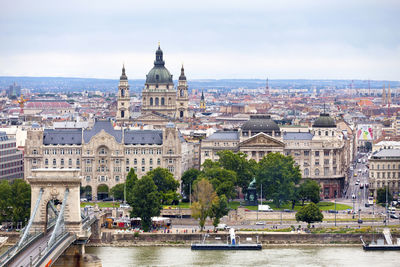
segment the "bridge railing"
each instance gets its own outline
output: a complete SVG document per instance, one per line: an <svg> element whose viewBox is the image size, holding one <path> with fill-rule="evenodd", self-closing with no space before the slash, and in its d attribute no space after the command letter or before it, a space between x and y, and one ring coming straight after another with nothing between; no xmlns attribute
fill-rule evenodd
<svg viewBox="0 0 400 267"><path fill-rule="evenodd" d="M0 266L4 266L9 260L23 251L32 243L43 236L45 232L34 232L27 235L26 240L22 243L20 247L18 249L18 243L17 243L11 247L4 253L0 256ZM54 220L49 221L47 229L47 231L51 230L54 226L56 222L56 219L52 219Z"/></svg>

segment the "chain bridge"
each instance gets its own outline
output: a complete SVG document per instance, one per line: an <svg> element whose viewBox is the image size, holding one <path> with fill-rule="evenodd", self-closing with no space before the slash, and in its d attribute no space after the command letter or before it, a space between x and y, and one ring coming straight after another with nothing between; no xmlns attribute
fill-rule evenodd
<svg viewBox="0 0 400 267"><path fill-rule="evenodd" d="M81 178L77 169L37 169L32 171L32 176L26 178L31 186L31 215L28 223L22 231L19 241L0 256L0 266L20 267L21 266L52 266L61 255L65 254L77 256L84 254L84 246L89 240L92 234L92 228L98 232L98 221L100 213L92 211L86 214L81 214L80 201L80 186Z"/></svg>

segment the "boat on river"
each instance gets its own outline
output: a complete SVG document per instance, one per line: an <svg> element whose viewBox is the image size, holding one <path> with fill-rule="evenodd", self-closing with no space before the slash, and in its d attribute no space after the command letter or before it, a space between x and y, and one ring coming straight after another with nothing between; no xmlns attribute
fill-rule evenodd
<svg viewBox="0 0 400 267"><path fill-rule="evenodd" d="M204 235L203 242L201 243L192 243L191 245L191 249L194 250L261 250L262 248L262 244L258 243L242 244L239 242L237 242L237 240L234 229L230 228L229 232L230 242L224 243L205 243L205 240L208 235Z"/></svg>
<svg viewBox="0 0 400 267"><path fill-rule="evenodd" d="M392 237L389 228L383 228L383 233L385 240L383 239L377 239L376 243L374 239L370 244L365 243L361 235L360 238L363 244L363 249L367 251L374 250L400 250L400 238L397 238L397 243L393 243Z"/></svg>

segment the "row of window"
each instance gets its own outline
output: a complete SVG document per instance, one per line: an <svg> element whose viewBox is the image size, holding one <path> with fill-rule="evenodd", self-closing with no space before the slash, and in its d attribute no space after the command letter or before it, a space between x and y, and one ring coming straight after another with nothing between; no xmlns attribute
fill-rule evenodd
<svg viewBox="0 0 400 267"><path fill-rule="evenodd" d="M55 155L60 154L60 155L69 154L77 154L77 155L81 154L81 149L59 149L53 148L55 149L44 149L44 154L47 155L51 154ZM32 152L32 154L38 154L38 150L34 149Z"/></svg>
<svg viewBox="0 0 400 267"><path fill-rule="evenodd" d="M15 149L10 149L6 150L1 150L0 152L0 156L12 154L14 154L18 151Z"/></svg>
<svg viewBox="0 0 400 267"><path fill-rule="evenodd" d="M375 169L374 168L375 166L377 170L381 169L384 170L386 165L387 170L388 169L396 169L396 164L375 164L377 165L371 164L371 170ZM398 169L400 169L400 164L398 164Z"/></svg>
<svg viewBox="0 0 400 267"><path fill-rule="evenodd" d="M0 144L0 149L9 148L16 147L16 143L7 143L3 144Z"/></svg>
<svg viewBox="0 0 400 267"><path fill-rule="evenodd" d="M4 169L16 166L20 166L20 165L22 166L23 165L23 161L22 160L18 160L18 161L11 162L2 164L0 164L0 169Z"/></svg>
<svg viewBox="0 0 400 267"><path fill-rule="evenodd" d="M64 159L60 159L60 163L61 165L65 165L65 161ZM53 159L52 162L53 165L57 165L57 160L55 159ZM45 165L49 165L49 159L46 158L45 161ZM72 159L68 159L68 165L72 165ZM76 165L80 165L80 159L76 159ZM34 164L38 163L36 161L36 159L33 159L32 163Z"/></svg>
<svg viewBox="0 0 400 267"><path fill-rule="evenodd" d="M324 170L324 176L328 176L331 175L329 167L325 167ZM304 177L309 177L310 175L310 170L307 168L305 168L303 172L304 172ZM315 169L314 174L316 176L320 176L320 171L319 169ZM333 169L333 175L336 175L337 173L337 169L335 166Z"/></svg>
<svg viewBox="0 0 400 267"><path fill-rule="evenodd" d="M158 155L162 154L162 150L160 149L146 149L142 148L144 149L127 149L125 150L125 154L154 154L158 154Z"/></svg>
<svg viewBox="0 0 400 267"><path fill-rule="evenodd" d="M377 179L381 178L385 179L385 178L389 179L391 178L400 178L400 172L375 172L370 172L371 178L375 178L376 177ZM397 176L398 177L396 177L396 173L397 173Z"/></svg>
<svg viewBox="0 0 400 267"><path fill-rule="evenodd" d="M15 173L20 172L24 171L23 170L23 167L22 166L20 167L14 168L5 170L1 170L0 173L1 176Z"/></svg>
<svg viewBox="0 0 400 267"><path fill-rule="evenodd" d="M9 156L7 157L0 157L0 162L6 162L15 160L20 159L24 158L23 157L22 152L21 154Z"/></svg>

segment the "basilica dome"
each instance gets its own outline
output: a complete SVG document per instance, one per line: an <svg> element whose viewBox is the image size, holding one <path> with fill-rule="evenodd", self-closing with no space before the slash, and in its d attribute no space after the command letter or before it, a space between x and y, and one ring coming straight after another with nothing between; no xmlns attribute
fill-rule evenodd
<svg viewBox="0 0 400 267"><path fill-rule="evenodd" d="M156 52L156 59L154 62L154 66L149 72L146 77L146 84L169 84L173 83L172 76L168 70L165 66L164 67L165 63L163 60L163 53L159 46Z"/></svg>
<svg viewBox="0 0 400 267"><path fill-rule="evenodd" d="M326 113L321 113L319 118L316 119L313 125L313 127L326 128L335 128L336 126L335 120Z"/></svg>

